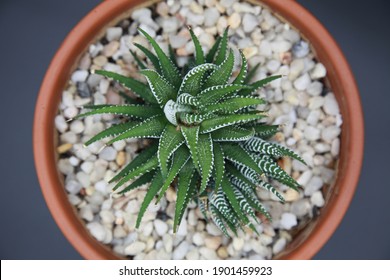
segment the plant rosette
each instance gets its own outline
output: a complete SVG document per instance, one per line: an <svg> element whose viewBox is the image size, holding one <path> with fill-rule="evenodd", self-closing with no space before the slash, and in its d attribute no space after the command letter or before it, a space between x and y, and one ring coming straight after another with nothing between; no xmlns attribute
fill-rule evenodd
<svg viewBox="0 0 390 280"><path fill-rule="evenodd" d="M309 258L321 247L339 223L353 194L361 162L363 129L360 110L351 110L351 104L360 108L357 90L345 60L336 61L329 50L341 54L335 45L328 46L293 15L292 9L299 6L292 2L284 9L278 1L263 1L269 7L248 2L228 1L182 1L153 2L123 14L118 9L128 10L133 7L116 0L99 24L111 22L108 28L94 24L94 31L103 35L84 39L65 62L71 74L59 73L56 91L62 98L47 111L36 110L35 127L42 114L50 120L58 135L56 147L58 173L43 169L42 162L37 163L38 174L48 204L60 227L82 255L89 258L180 259L234 259ZM176 84L174 70L176 66L183 71L184 81ZM306 14L317 30L329 35L310 15ZM37 130L34 130L35 156L43 142L37 142ZM356 135L358 140L343 150L350 135ZM273 180L255 177L253 171L273 176ZM253 116L263 122L256 129ZM42 96L47 89L43 85L38 103L42 102ZM56 143L45 131L47 143ZM346 178L352 168L355 172L352 177ZM270 167L278 173L267 174ZM357 125L351 125L352 113ZM56 183L48 188L47 180ZM77 36L82 34L82 21ZM118 188L121 196L112 192ZM171 179L165 181L158 174ZM343 69L344 77L337 76ZM279 168L272 158L278 159ZM193 142L201 153L192 147ZM260 157L250 152L260 152ZM289 20L294 26L279 16Z"/></svg>

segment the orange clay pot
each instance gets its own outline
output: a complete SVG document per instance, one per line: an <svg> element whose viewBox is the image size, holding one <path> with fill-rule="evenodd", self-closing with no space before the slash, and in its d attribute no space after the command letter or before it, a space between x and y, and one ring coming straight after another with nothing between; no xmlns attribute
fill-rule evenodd
<svg viewBox="0 0 390 280"><path fill-rule="evenodd" d="M363 117L359 94L353 75L345 58L334 40L324 27L306 10L293 0L264 0L260 1L250 0L253 4L260 3L266 6L297 29L312 45L318 60L324 64L327 70L327 81L335 94L338 101L343 119L340 156L338 163L335 184L325 192L326 205L321 209L321 214L300 232L282 253L275 257L279 259L310 259L315 255L333 234L345 214L354 194L362 164L364 137ZM73 206L69 202L64 188L62 175L57 171L56 136L54 121L63 90L79 58L92 42L104 34L104 29L115 24L122 19L128 16L133 8L149 5L157 1L125 0L112 0L103 2L89 13L69 34L54 57L47 71L41 87L36 105L33 132L33 144L36 169L44 197L55 220L66 237L81 255L87 259L120 259L110 248L101 244L90 235L83 222L78 216Z"/></svg>

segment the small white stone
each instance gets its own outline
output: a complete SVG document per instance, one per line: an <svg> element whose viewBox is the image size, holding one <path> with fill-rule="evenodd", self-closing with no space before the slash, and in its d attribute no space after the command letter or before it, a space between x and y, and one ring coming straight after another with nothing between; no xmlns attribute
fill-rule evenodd
<svg viewBox="0 0 390 280"><path fill-rule="evenodd" d="M245 13L242 20L242 24L243 30L245 33L249 33L253 31L258 24L258 18L252 14L248 13Z"/></svg>
<svg viewBox="0 0 390 280"><path fill-rule="evenodd" d="M95 189L103 194L107 194L108 192L108 184L103 180L96 182L95 187Z"/></svg>
<svg viewBox="0 0 390 280"><path fill-rule="evenodd" d="M117 225L114 229L113 234L115 239L116 238L124 238L127 234L128 233L124 230L123 226L119 225Z"/></svg>
<svg viewBox="0 0 390 280"><path fill-rule="evenodd" d="M163 239L163 242L164 248L167 253L172 253L173 247L173 239L172 235L168 234L166 234L165 236L164 234L162 241Z"/></svg>
<svg viewBox="0 0 390 280"><path fill-rule="evenodd" d="M115 220L115 217L113 213L111 212L113 211L107 210L102 210L99 215L100 215L101 218L103 223L108 224L113 224Z"/></svg>
<svg viewBox="0 0 390 280"><path fill-rule="evenodd" d="M321 63L317 63L312 71L310 75L313 80L320 79L326 76L326 70L325 66Z"/></svg>
<svg viewBox="0 0 390 280"><path fill-rule="evenodd" d="M273 73L277 72L279 68L281 65L280 61L276 60L269 60L266 65L267 69L272 73Z"/></svg>
<svg viewBox="0 0 390 280"><path fill-rule="evenodd" d="M77 70L74 72L73 73L71 77L71 79L74 83L81 82L85 82L89 74L88 71L84 70Z"/></svg>
<svg viewBox="0 0 390 280"><path fill-rule="evenodd" d="M56 128L60 133L64 133L68 128L68 124L66 122L65 118L61 115L57 115L55 118L55 124Z"/></svg>
<svg viewBox="0 0 390 280"><path fill-rule="evenodd" d="M295 43L292 49L292 52L294 56L298 58L302 58L308 55L310 51L309 44L306 42L301 40L301 41Z"/></svg>
<svg viewBox="0 0 390 280"><path fill-rule="evenodd" d="M80 208L79 214L81 218L89 222L91 222L92 221L94 217L93 212L90 205L83 206L85 207Z"/></svg>
<svg viewBox="0 0 390 280"><path fill-rule="evenodd" d="M306 120L308 124L312 126L316 126L318 123L319 119L321 115L321 112L318 110L312 110L314 111L310 111L309 115L307 116L307 120Z"/></svg>
<svg viewBox="0 0 390 280"><path fill-rule="evenodd" d="M337 157L339 155L340 147L340 140L341 139L337 138L333 140L331 146L331 153L333 157Z"/></svg>
<svg viewBox="0 0 390 280"><path fill-rule="evenodd" d="M72 131L67 131L69 132L66 132L60 135L60 139L63 143L67 143L76 144L76 143L78 140L78 138L76 134Z"/></svg>
<svg viewBox="0 0 390 280"><path fill-rule="evenodd" d="M318 81L314 81L308 86L306 90L309 95L313 96L317 96L321 94L323 90L323 85L322 83Z"/></svg>
<svg viewBox="0 0 390 280"><path fill-rule="evenodd" d="M288 230L289 230L298 224L297 219L297 218L294 214L290 213L283 213L281 218L280 223L281 228Z"/></svg>
<svg viewBox="0 0 390 280"><path fill-rule="evenodd" d="M86 161L82 163L80 167L82 171L83 171L87 174L90 174L93 169L94 166L92 162Z"/></svg>
<svg viewBox="0 0 390 280"><path fill-rule="evenodd" d="M105 147L99 154L99 158L109 161L111 161L115 160L117 155L117 151L114 148L110 147Z"/></svg>
<svg viewBox="0 0 390 280"><path fill-rule="evenodd" d="M220 5L226 8L230 8L236 0L220 0Z"/></svg>
<svg viewBox="0 0 390 280"><path fill-rule="evenodd" d="M84 123L82 121L76 120L77 121L73 121L70 126L71 131L77 134L79 134L84 131Z"/></svg>
<svg viewBox="0 0 390 280"><path fill-rule="evenodd" d="M290 42L286 41L282 40L284 41L275 41L271 43L272 50L276 53L283 53L287 52L291 49L292 45Z"/></svg>
<svg viewBox="0 0 390 280"><path fill-rule="evenodd" d="M127 205L125 210L127 210L125 211L131 214L135 214L139 212L139 203L138 201L133 199L134 200L130 200Z"/></svg>
<svg viewBox="0 0 390 280"><path fill-rule="evenodd" d="M212 223L208 223L206 226L206 229L209 234L215 236L220 236L222 234L220 230L217 226Z"/></svg>
<svg viewBox="0 0 390 280"><path fill-rule="evenodd" d="M232 29L236 29L240 26L241 22L241 17L239 13L236 12L232 14L228 19L228 24ZM240 48L242 48L241 46Z"/></svg>
<svg viewBox="0 0 390 280"><path fill-rule="evenodd" d="M109 42L114 41L115 39L115 41L119 40L122 35L123 31L121 27L108 27L106 31L106 37Z"/></svg>
<svg viewBox="0 0 390 280"><path fill-rule="evenodd" d="M173 252L172 259L176 260L180 260L184 259L185 256L189 250L190 247L188 242L184 241L180 243Z"/></svg>
<svg viewBox="0 0 390 280"><path fill-rule="evenodd" d="M72 119L77 116L78 112L78 109L76 107L72 106L71 107L67 107L64 111L64 116L68 119Z"/></svg>
<svg viewBox="0 0 390 280"><path fill-rule="evenodd" d="M204 237L201 233L197 232L195 232L192 238L192 242L196 245L198 246L202 246L203 245L205 241L204 242Z"/></svg>
<svg viewBox="0 0 390 280"><path fill-rule="evenodd" d="M187 220L185 219L183 219L180 224L177 231L176 235L179 236L186 236L188 232L187 229Z"/></svg>
<svg viewBox="0 0 390 280"><path fill-rule="evenodd" d="M169 33L176 32L178 28L178 22L176 18L167 18L162 21L162 27L164 31L164 33Z"/></svg>
<svg viewBox="0 0 390 280"><path fill-rule="evenodd" d="M337 138L340 134L341 133L341 129L339 127L333 126L329 126L331 127L327 127L322 130L322 134L321 135L322 139L329 143L332 143L333 140Z"/></svg>
<svg viewBox="0 0 390 280"><path fill-rule="evenodd" d="M304 135L307 140L311 141L315 141L319 139L321 131L317 128L312 126L307 126L304 131Z"/></svg>
<svg viewBox="0 0 390 280"><path fill-rule="evenodd" d="M245 241L244 240L244 239L236 237L234 237L233 240L232 245L233 243L233 247L235 251L241 251L243 249Z"/></svg>
<svg viewBox="0 0 390 280"><path fill-rule="evenodd" d="M326 95L324 99L325 99L323 107L324 111L329 115L333 115L335 116L339 114L339 107L336 99L334 95L335 94L330 93Z"/></svg>
<svg viewBox="0 0 390 280"><path fill-rule="evenodd" d="M317 207L323 207L325 203L322 192L318 191L314 193L313 193L310 199L311 203Z"/></svg>
<svg viewBox="0 0 390 280"><path fill-rule="evenodd" d="M305 186L309 181L312 177L312 171L308 170L307 170L305 171L301 174L301 175L297 180L297 181L300 185Z"/></svg>
<svg viewBox="0 0 390 280"><path fill-rule="evenodd" d="M220 16L219 12L216 8L212 7L214 8L207 8L204 12L204 26L207 27L215 26L216 25L218 20Z"/></svg>
<svg viewBox="0 0 390 280"><path fill-rule="evenodd" d="M281 238L277 240L273 246L272 250L274 254L278 254L279 253L285 248L287 244L287 240L285 238Z"/></svg>
<svg viewBox="0 0 390 280"><path fill-rule="evenodd" d="M78 182L74 180L70 180L66 182L65 187L67 191L71 194L78 194L82 188L81 184Z"/></svg>
<svg viewBox="0 0 390 280"><path fill-rule="evenodd" d="M311 207L312 207L307 199L300 199L302 200L295 201L292 203L290 209L291 213L292 213L298 217L301 218L307 215L311 211Z"/></svg>
<svg viewBox="0 0 390 280"><path fill-rule="evenodd" d="M143 235L146 236L150 236L152 234L153 230L153 223L151 222L147 222L143 227Z"/></svg>
<svg viewBox="0 0 390 280"><path fill-rule="evenodd" d="M310 196L315 192L319 190L323 186L323 182L322 178L317 176L313 176L310 180L305 187L304 193L306 196Z"/></svg>
<svg viewBox="0 0 390 280"><path fill-rule="evenodd" d="M309 99L309 109L314 110L319 109L322 105L323 107L324 102L324 98L321 96L315 96Z"/></svg>
<svg viewBox="0 0 390 280"><path fill-rule="evenodd" d="M307 87L311 84L311 80L309 75L306 73L305 73L294 81L294 86L297 90L302 91L306 90Z"/></svg>
<svg viewBox="0 0 390 280"><path fill-rule="evenodd" d="M209 248L203 247L199 249L199 251L200 255L204 257L207 260L213 260L218 259L218 257L215 251L215 250Z"/></svg>
<svg viewBox="0 0 390 280"><path fill-rule="evenodd" d="M118 151L122 151L126 146L126 141L122 140L118 141L117 141L113 143L113 147Z"/></svg>
<svg viewBox="0 0 390 280"><path fill-rule="evenodd" d="M159 236L162 236L167 233L168 229L168 227L167 223L164 222L158 219L154 221L154 227L156 231Z"/></svg>
<svg viewBox="0 0 390 280"><path fill-rule="evenodd" d="M140 253L146 248L146 244L142 242L138 241L135 242L126 247L124 251L126 255L134 256L139 254Z"/></svg>
<svg viewBox="0 0 390 280"><path fill-rule="evenodd" d="M185 258L188 260L199 260L199 253L197 249L192 249L194 250L190 250L186 255Z"/></svg>
<svg viewBox="0 0 390 280"><path fill-rule="evenodd" d="M77 180L79 181L84 188L88 188L90 185L90 179L89 175L83 172L78 172L76 175Z"/></svg>
<svg viewBox="0 0 390 280"><path fill-rule="evenodd" d="M106 237L106 233L107 234L105 229L104 226L97 222L90 222L92 223L88 223L86 226L91 233L98 241L103 242Z"/></svg>

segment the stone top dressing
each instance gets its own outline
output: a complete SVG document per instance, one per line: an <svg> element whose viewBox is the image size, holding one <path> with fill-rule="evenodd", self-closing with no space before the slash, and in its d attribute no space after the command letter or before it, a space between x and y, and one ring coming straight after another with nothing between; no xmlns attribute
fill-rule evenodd
<svg viewBox="0 0 390 280"><path fill-rule="evenodd" d="M341 119L333 94L324 88L321 80L326 74L325 68L314 60L307 43L301 40L299 34L273 16L268 10L242 3L223 1L212 4L211 2L182 1L173 4L162 2L150 8L136 10L130 19L122 21L118 26L108 29L105 38L93 45L80 61L79 67L73 74L68 88L64 93L56 123L61 143L57 150L63 155L59 161L59 169L65 176L65 183L71 203L76 206L91 232L99 241L111 245L117 253L137 258L164 259L270 258L281 251L292 237L294 232L304 225L318 210L324 202L320 189L326 184L330 184L333 176L333 167L338 154ZM100 69L129 77L138 73L139 62L152 69L152 62L136 47L135 43L149 48L145 37L137 32L137 27L143 28L168 53L168 42L172 45L173 51L178 56L177 63L181 68L197 55L189 30L185 26L190 24L204 51L210 51L215 43L218 34L230 24L229 45L234 49L232 71L235 77L240 75L244 58L253 71L252 83L270 76L285 75L283 79L276 79L266 87L257 91L258 95L266 101L266 105L256 106L259 111L268 111L266 122L276 126L283 125L282 132L277 134L271 139L296 151L308 165L301 164L300 157L292 160L287 157L280 159L279 164L304 188L300 193L272 181L276 187L274 194L257 187L256 193L273 222L250 223L252 230L238 231L235 238L226 237L212 222L207 222L195 202L190 202L188 210L181 213L182 221L176 235L172 237L172 232L178 224L175 217L177 194L169 187L157 206L153 202L145 213L139 230L134 229L147 189L143 188L116 199L110 199L112 185L106 183L140 152L153 146L150 142L130 140L116 142L102 149L104 142L96 141L84 149L83 144L106 128L119 123L112 115L92 116L66 123L64 119L75 118L79 112L79 107L89 104L123 104L126 98L120 98L118 93L125 90L112 80L97 74ZM192 96L183 95L180 100L168 99L162 108L163 115L171 126L181 123L190 128L208 119L201 120L186 108L177 105L195 106ZM212 182L207 167L199 167L200 173L205 172L207 178L203 190ZM209 131L206 127L205 134L217 133L219 129ZM247 132L245 141L254 141ZM139 58L138 64L128 48ZM279 202L281 195L286 201L285 205ZM231 55L227 51L222 63ZM152 10L159 16L152 19ZM220 151L229 154L229 147ZM231 161L234 168L241 165ZM242 49L242 57L238 51L235 47ZM91 70L96 70L96 74L90 74Z"/></svg>

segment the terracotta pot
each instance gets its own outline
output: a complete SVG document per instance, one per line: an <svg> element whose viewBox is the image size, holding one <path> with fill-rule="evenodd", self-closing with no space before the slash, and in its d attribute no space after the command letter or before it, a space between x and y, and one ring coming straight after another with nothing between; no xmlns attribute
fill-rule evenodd
<svg viewBox="0 0 390 280"><path fill-rule="evenodd" d="M89 233L73 207L68 201L64 187L62 175L57 171L54 119L56 115L63 90L80 56L87 48L89 44L102 35L105 27L112 25L130 14L130 10L139 5L151 4L140 0L112 0L103 2L88 14L70 33L63 43L53 59L43 81L39 94L36 106L33 131L33 143L36 169L44 197L55 220L66 237L84 258L91 259L116 259L120 258L107 247L95 240ZM334 185L326 194L326 204L321 210L320 216L309 224L303 231L299 233L282 254L276 257L284 259L310 259L315 255L331 236L341 221L353 197L357 183L362 163L364 134L362 112L359 94L353 75L342 53L334 40L322 25L306 10L294 1L290 0L262 0L261 3L267 6L301 32L304 37L310 41L316 53L318 60L324 64L328 72L327 79L338 100L343 119L341 142L341 152L336 173L337 177Z"/></svg>

